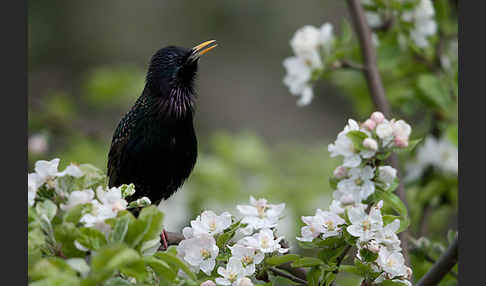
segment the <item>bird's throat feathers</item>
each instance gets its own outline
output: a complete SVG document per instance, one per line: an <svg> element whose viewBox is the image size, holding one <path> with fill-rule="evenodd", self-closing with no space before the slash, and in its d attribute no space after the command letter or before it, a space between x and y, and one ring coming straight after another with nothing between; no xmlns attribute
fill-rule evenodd
<svg viewBox="0 0 486 286"><path fill-rule="evenodd" d="M195 109L195 99L196 97L195 92L192 87L178 87L170 89L166 94L157 93L147 90L150 94L148 96L152 104L150 104L151 108L151 112L153 116L160 118L165 118L169 119L182 120L193 116Z"/></svg>

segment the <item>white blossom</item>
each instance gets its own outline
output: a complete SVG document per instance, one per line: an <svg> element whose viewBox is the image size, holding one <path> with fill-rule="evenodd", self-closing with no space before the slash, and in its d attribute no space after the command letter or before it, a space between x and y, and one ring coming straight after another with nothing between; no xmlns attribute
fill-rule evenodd
<svg viewBox="0 0 486 286"><path fill-rule="evenodd" d="M401 249L400 245L401 243L396 233L400 227L400 222L397 218L394 221L386 225L382 230L378 231L375 238L377 242L382 244L386 247L391 251L400 251Z"/></svg>
<svg viewBox="0 0 486 286"><path fill-rule="evenodd" d="M385 120L385 116L383 115L384 114L378 111L376 111L371 114L370 119L373 120L376 124L380 124L381 123Z"/></svg>
<svg viewBox="0 0 486 286"><path fill-rule="evenodd" d="M238 286L241 279L248 275L243 266L240 260L232 257L229 260L225 268L221 267L218 268L217 273L222 276L215 279L216 283L220 285L229 285Z"/></svg>
<svg viewBox="0 0 486 286"><path fill-rule="evenodd" d="M96 191L96 194L99 201L106 207L110 208L115 214L119 211L126 209L127 205L127 201L123 199L121 191L119 188L115 187L106 190L103 190L103 187L99 186Z"/></svg>
<svg viewBox="0 0 486 286"><path fill-rule="evenodd" d="M67 166L65 170L57 174L60 177L67 175L77 178L81 177L84 175L82 170L77 166L76 165L71 163L69 166Z"/></svg>
<svg viewBox="0 0 486 286"><path fill-rule="evenodd" d="M196 236L202 234L206 234L214 236L215 235L221 233L230 226L232 222L231 217L231 213L225 212L218 216L212 211L209 210L204 212L196 218L196 220L191 221L192 232L193 231L192 235Z"/></svg>
<svg viewBox="0 0 486 286"><path fill-rule="evenodd" d="M347 124L344 129L344 130L339 133L335 142L328 145L328 150L331 154L330 155L331 157L335 157L340 155L344 157L343 167L357 167L361 162L361 158L359 154L355 148L353 143L351 139L346 134L351 131L355 131L360 129L358 123L350 118Z"/></svg>
<svg viewBox="0 0 486 286"><path fill-rule="evenodd" d="M319 29L313 26L306 25L295 32L293 37L290 42L290 44L296 56L304 60L305 63L312 68L322 68L322 63L319 51L319 47L321 43L320 33Z"/></svg>
<svg viewBox="0 0 486 286"><path fill-rule="evenodd" d="M405 261L403 255L399 252L391 252L385 248L381 248L378 257L376 261L379 266L386 273L389 278L392 278L402 276L404 277L408 275L408 270L404 263Z"/></svg>
<svg viewBox="0 0 486 286"><path fill-rule="evenodd" d="M365 138L363 141L363 146L368 149L374 151L377 151L378 149L378 145L377 141L371 138ZM374 152L373 153L374 156Z"/></svg>
<svg viewBox="0 0 486 286"><path fill-rule="evenodd" d="M80 204L84 204L89 203L94 199L94 194L93 190L89 189L85 190L77 191L73 191L69 194L68 199L66 204L61 204L61 209L65 211L69 210L76 206Z"/></svg>
<svg viewBox="0 0 486 286"><path fill-rule="evenodd" d="M254 285L252 281L250 281L252 280L246 277L244 277L240 279L238 283L238 286L252 286Z"/></svg>
<svg viewBox="0 0 486 286"><path fill-rule="evenodd" d="M302 221L307 225L303 227L302 226L301 231L302 237L297 237L298 240L303 241L311 241L315 238L319 236L323 239L333 236L337 236L341 233L341 229L339 226L345 223L345 220L335 213L327 211L323 211L317 208L315 216L303 216Z"/></svg>
<svg viewBox="0 0 486 286"><path fill-rule="evenodd" d="M378 137L383 140L384 146L387 146L393 139L393 129L392 124L390 121L384 120L382 123L378 124L375 130Z"/></svg>
<svg viewBox="0 0 486 286"><path fill-rule="evenodd" d="M111 228L105 221L107 219L116 217L116 212L112 208L107 205L102 204L96 200L92 200L91 204L92 206L91 212L85 214L81 217L80 222L84 223L85 227L93 227L105 233L109 232Z"/></svg>
<svg viewBox="0 0 486 286"><path fill-rule="evenodd" d="M436 139L430 136L425 139L424 144L419 147L417 151L417 155L415 161L410 163L406 166L407 174L405 180L409 181L417 179L424 171L429 166L433 166L438 170L447 174L457 174L458 170L458 150L456 146L451 143L446 138Z"/></svg>
<svg viewBox="0 0 486 286"><path fill-rule="evenodd" d="M383 227L383 223L381 214L380 209L373 207L368 215L363 208L358 208L354 207L349 209L348 215L351 225L347 227L347 231L352 235L359 238L360 241L365 242L373 238L378 230L379 231Z"/></svg>
<svg viewBox="0 0 486 286"><path fill-rule="evenodd" d="M284 253L288 252L288 249L283 249L279 243L284 237L280 237L275 239L272 230L266 228L261 230L257 233L256 233L251 236L243 238L237 242L238 244L251 247L257 249L263 253L272 253L277 251L280 253Z"/></svg>
<svg viewBox="0 0 486 286"><path fill-rule="evenodd" d="M393 183L397 175L397 170L390 166L386 165L387 166L379 166L378 169L378 180L379 180L387 185L387 186Z"/></svg>
<svg viewBox="0 0 486 286"><path fill-rule="evenodd" d="M206 275L210 275L215 266L215 260L219 252L219 249L214 238L211 235L202 234L201 235L187 239L181 241L177 247L177 252L178 256L188 263L196 272L203 271Z"/></svg>
<svg viewBox="0 0 486 286"><path fill-rule="evenodd" d="M37 193L37 191L41 184L37 173L29 173L28 176L28 204L29 206L33 206L35 202L35 198Z"/></svg>
<svg viewBox="0 0 486 286"><path fill-rule="evenodd" d="M246 275L252 275L255 271L255 266L263 261L265 255L256 248L236 244L232 247L229 247L232 254L232 258L238 259L241 263L245 271Z"/></svg>
<svg viewBox="0 0 486 286"><path fill-rule="evenodd" d="M52 181L54 178L58 176L58 167L60 160L59 158L56 158L50 161L42 160L40 160L35 163L35 171L38 177L38 183L39 181L41 185L42 184L48 181Z"/></svg>
<svg viewBox="0 0 486 286"><path fill-rule="evenodd" d="M356 203L360 202L375 192L375 185L372 180L374 177L374 168L368 165L362 168L353 168L349 170L349 177L340 181L337 186L338 191L345 193L351 194Z"/></svg>
<svg viewBox="0 0 486 286"><path fill-rule="evenodd" d="M29 137L28 142L28 151L34 154L42 154L46 152L48 148L47 136L46 135L42 133L38 133L33 135Z"/></svg>
<svg viewBox="0 0 486 286"><path fill-rule="evenodd" d="M427 47L429 43L427 38L435 34L437 30L437 24L434 19L435 11L431 0L420 0L416 7L411 11L407 11L402 14L402 20L408 22L415 24L413 28L410 32L410 37L418 47L423 48Z"/></svg>
<svg viewBox="0 0 486 286"><path fill-rule="evenodd" d="M303 60L297 57L290 57L283 60L283 65L286 70L286 74L284 78L283 82L289 89L290 93L295 95L299 95L303 93L304 89L309 86L308 82L309 82L311 78L312 70L307 66Z"/></svg>
<svg viewBox="0 0 486 286"><path fill-rule="evenodd" d="M281 218L285 205L284 203L280 204L268 204L267 199L260 199L256 200L253 196L250 196L250 205L237 205L238 211L244 216L241 223L248 224L246 228L242 230L245 234L250 234L254 230L265 228L271 228L276 226L279 219Z"/></svg>

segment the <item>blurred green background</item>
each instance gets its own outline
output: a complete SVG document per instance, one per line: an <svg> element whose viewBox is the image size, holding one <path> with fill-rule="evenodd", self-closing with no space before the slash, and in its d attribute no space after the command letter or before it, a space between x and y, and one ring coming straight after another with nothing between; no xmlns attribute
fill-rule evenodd
<svg viewBox="0 0 486 286"><path fill-rule="evenodd" d="M300 216L319 206L323 209L330 200L330 191L327 179L337 162L329 158L327 147L345 123L346 118L353 115L350 99L340 96L339 89L324 81L317 85L315 102L304 108L297 108L295 99L281 82L285 72L281 61L292 54L289 41L296 29L307 23L318 26L327 21L333 22L338 30L343 17L347 16L345 3L341 1L307 1L306 5L293 1L121 1L49 1L29 1L29 165L31 169L36 160L59 157L63 166L70 162L89 163L105 169L112 133L119 120L142 92L148 60L157 49L169 45L191 47L205 40L216 39L220 46L201 60L197 86L199 96L195 124L198 137L200 154L195 170L182 191L177 193L166 206L168 228L178 229L204 207L219 210L234 208L237 202L246 203L250 194L265 197L275 203L283 201L289 203L287 234L296 234L298 230L291 227Z"/></svg>

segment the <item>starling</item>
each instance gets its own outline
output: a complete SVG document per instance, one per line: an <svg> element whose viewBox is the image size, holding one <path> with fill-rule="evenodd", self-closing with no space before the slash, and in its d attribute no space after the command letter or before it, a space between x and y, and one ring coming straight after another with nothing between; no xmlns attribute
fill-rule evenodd
<svg viewBox="0 0 486 286"><path fill-rule="evenodd" d="M197 72L199 57L215 47L215 40L210 40L202 43L191 49L181 47L171 46L160 49L151 58L147 74L144 90L133 106L124 116L119 123L114 133L108 157L108 174L110 187L133 183L136 191L131 200L146 196L153 202L158 204L161 200L169 198L181 186L191 173L196 162L197 154L197 141L193 125L196 92L195 94L194 83Z"/></svg>

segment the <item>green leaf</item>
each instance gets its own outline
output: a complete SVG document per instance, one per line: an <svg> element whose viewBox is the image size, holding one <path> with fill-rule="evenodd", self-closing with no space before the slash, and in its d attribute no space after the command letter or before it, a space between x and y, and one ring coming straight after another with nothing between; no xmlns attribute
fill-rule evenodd
<svg viewBox="0 0 486 286"><path fill-rule="evenodd" d="M163 230L163 214L157 207L152 205L146 208L143 208L137 220L145 222L148 228L146 230L140 242L141 243L152 240L160 236L160 235Z"/></svg>
<svg viewBox="0 0 486 286"><path fill-rule="evenodd" d="M374 262L378 257L378 253L375 253L365 248L361 248L359 252L362 259L366 262Z"/></svg>
<svg viewBox="0 0 486 286"><path fill-rule="evenodd" d="M78 243L87 248L93 250L97 250L106 245L107 243L105 236L103 233L96 229L84 227L79 229L80 234L78 238L76 239Z"/></svg>
<svg viewBox="0 0 486 286"><path fill-rule="evenodd" d="M319 283L324 273L323 269L320 267L312 267L308 273L307 274L307 279L309 283L310 286L319 286Z"/></svg>
<svg viewBox="0 0 486 286"><path fill-rule="evenodd" d="M133 286L133 284L126 280L122 278L118 277L114 277L107 280L103 285L106 286Z"/></svg>
<svg viewBox="0 0 486 286"><path fill-rule="evenodd" d="M62 254L67 257L81 257L86 254L75 247L74 241L78 238L80 233L78 228L76 228L74 224L65 222L55 226L54 233L55 238L57 242L61 247Z"/></svg>
<svg viewBox="0 0 486 286"><path fill-rule="evenodd" d="M408 146L404 148L394 147L392 148L394 152L399 153L411 152L417 145L419 143L422 141L422 138L418 138L420 139L409 140Z"/></svg>
<svg viewBox="0 0 486 286"><path fill-rule="evenodd" d="M159 278L162 278L166 280L171 282L172 281L177 277L177 272L173 270L171 266L166 262L160 259L158 259L152 256L145 256L144 259L145 263L152 268Z"/></svg>
<svg viewBox="0 0 486 286"><path fill-rule="evenodd" d="M424 101L426 103L433 107L437 107L447 111L448 106L451 102L450 98L450 93L441 81L439 77L431 74L423 74L417 77L417 86L420 93L421 97Z"/></svg>
<svg viewBox="0 0 486 286"><path fill-rule="evenodd" d="M123 242L127 232L129 223L130 221L130 216L128 215L123 215L123 216L117 219L113 229L111 233L110 232L109 241L112 243Z"/></svg>
<svg viewBox="0 0 486 286"><path fill-rule="evenodd" d="M395 195L392 193L386 192L376 188L375 192L378 201L379 200L383 200L385 204L389 205L392 208L399 214L400 223L400 227L398 231L397 230L398 233L403 231L407 229L410 223L410 220L408 216L408 212L406 207L399 197Z"/></svg>
<svg viewBox="0 0 486 286"><path fill-rule="evenodd" d="M339 269L341 273L342 272L345 272L360 276L362 274L360 270L357 266L351 265L340 265Z"/></svg>
<svg viewBox="0 0 486 286"><path fill-rule="evenodd" d="M363 145L363 140L367 138L368 136L363 132L355 130L351 131L350 131L345 135L352 141L354 146L357 150L361 150L365 149Z"/></svg>
<svg viewBox="0 0 486 286"><path fill-rule="evenodd" d="M157 252L154 256L166 262L171 265L173 269L181 270L187 274L191 279L195 280L197 279L196 274L192 272L190 268L175 255L171 253L165 252Z"/></svg>
<svg viewBox="0 0 486 286"><path fill-rule="evenodd" d="M92 259L90 276L96 281L102 281L106 279L112 275L116 270L120 270L124 266L126 266L138 261L140 260L140 255L136 251L125 246L121 244L115 244L99 249Z"/></svg>
<svg viewBox="0 0 486 286"><path fill-rule="evenodd" d="M90 270L90 268L86 262L87 261L83 258L69 258L71 259L67 259L66 262L70 267L76 271L81 274L81 277L86 277L88 274Z"/></svg>
<svg viewBox="0 0 486 286"><path fill-rule="evenodd" d="M80 204L68 210L63 216L63 221L66 222L70 222L75 224L79 223L80 220L84 213L87 213L91 211L92 205L93 204L88 203L86 204Z"/></svg>
<svg viewBox="0 0 486 286"><path fill-rule="evenodd" d="M67 273L76 275L76 272L62 259L55 257L49 257L43 259L36 263L31 272L29 272L30 278L35 281L36 280L41 280L49 277L58 275L62 273Z"/></svg>
<svg viewBox="0 0 486 286"><path fill-rule="evenodd" d="M295 261L290 265L293 267L309 267L323 265L324 263L319 259L311 257L303 257L305 258L301 258Z"/></svg>
<svg viewBox="0 0 486 286"><path fill-rule="evenodd" d="M38 202L35 206L37 214L40 216L45 215L48 219L50 221L53 219L56 214L57 210L57 206L50 200L45 200L41 202Z"/></svg>
<svg viewBox="0 0 486 286"><path fill-rule="evenodd" d="M300 256L295 254L285 254L287 255L273 256L265 259L265 263L268 265L272 266L279 265L290 262L294 261L300 258Z"/></svg>
<svg viewBox="0 0 486 286"><path fill-rule="evenodd" d="M220 249L224 249L224 246L232 239L235 234L236 230L240 227L240 221L239 221L235 223L234 223L224 232L217 237L216 242L216 243L219 248Z"/></svg>

